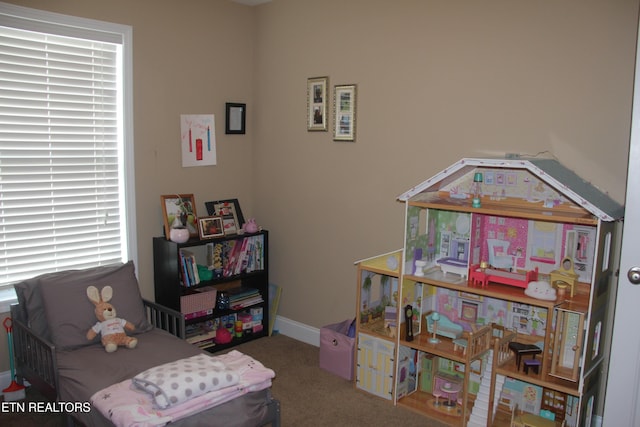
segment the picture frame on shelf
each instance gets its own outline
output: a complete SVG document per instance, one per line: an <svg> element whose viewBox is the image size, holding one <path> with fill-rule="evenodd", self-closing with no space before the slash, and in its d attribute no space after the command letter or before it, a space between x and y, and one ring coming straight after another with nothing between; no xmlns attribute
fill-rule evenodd
<svg viewBox="0 0 640 427"><path fill-rule="evenodd" d="M209 239L219 237L225 236L224 230L223 221L222 217L217 216L198 217L199 235L200 239Z"/></svg>
<svg viewBox="0 0 640 427"><path fill-rule="evenodd" d="M333 137L334 141L340 141L355 142L356 134L356 102L357 89L355 84L337 85L334 88L333 111Z"/></svg>
<svg viewBox="0 0 640 427"><path fill-rule="evenodd" d="M204 202L209 216L218 216L222 218L224 233L224 235L234 235L239 233L245 221L240 206L238 199L229 199L225 200Z"/></svg>
<svg viewBox="0 0 640 427"><path fill-rule="evenodd" d="M328 77L319 77L309 78L307 81L307 131L327 131L328 128L327 123L328 118L327 113Z"/></svg>
<svg viewBox="0 0 640 427"><path fill-rule="evenodd" d="M190 237L199 237L195 199L194 194L175 194L171 195L160 195L163 215L165 236L168 240L170 234L171 227L184 226L189 230Z"/></svg>
<svg viewBox="0 0 640 427"><path fill-rule="evenodd" d="M228 134L246 134L246 103L226 103L226 110L225 133Z"/></svg>

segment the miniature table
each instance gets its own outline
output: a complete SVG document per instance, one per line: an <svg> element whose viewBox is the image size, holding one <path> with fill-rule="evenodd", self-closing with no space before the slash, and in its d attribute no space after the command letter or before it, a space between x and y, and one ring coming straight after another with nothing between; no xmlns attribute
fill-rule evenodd
<svg viewBox="0 0 640 427"><path fill-rule="evenodd" d="M534 360L536 354L541 354L542 350L538 346L531 344L526 344L513 341L509 343L509 349L513 351L516 356L516 360L517 370L520 371L520 363L522 355L532 355Z"/></svg>
<svg viewBox="0 0 640 427"><path fill-rule="evenodd" d="M442 404L448 407L452 408L456 406L457 400L457 394L461 391L462 387L462 382L447 382L441 386L441 391L447 394L448 398L447 402ZM454 396L454 399L451 397Z"/></svg>

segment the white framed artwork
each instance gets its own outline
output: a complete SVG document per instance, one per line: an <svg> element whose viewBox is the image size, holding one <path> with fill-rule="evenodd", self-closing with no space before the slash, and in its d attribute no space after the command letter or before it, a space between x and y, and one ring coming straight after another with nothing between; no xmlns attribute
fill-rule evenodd
<svg viewBox="0 0 640 427"><path fill-rule="evenodd" d="M216 165L215 119L213 114L207 115L181 115L181 142L182 166L186 167Z"/></svg>

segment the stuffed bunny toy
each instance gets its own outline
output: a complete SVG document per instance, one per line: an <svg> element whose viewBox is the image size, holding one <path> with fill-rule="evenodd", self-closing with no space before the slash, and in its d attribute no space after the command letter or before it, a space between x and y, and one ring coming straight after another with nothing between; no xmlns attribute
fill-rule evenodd
<svg viewBox="0 0 640 427"><path fill-rule="evenodd" d="M95 306L95 315L99 321L88 331L86 336L88 340L92 340L99 334L101 334L101 341L107 353L115 352L119 346L125 346L131 349L135 348L137 344L137 339L126 335L125 330L133 331L135 328L133 324L125 320L116 317L116 309L108 302L112 299L113 289L109 286L104 286L100 294L96 286L89 286L87 289L87 295L89 299Z"/></svg>

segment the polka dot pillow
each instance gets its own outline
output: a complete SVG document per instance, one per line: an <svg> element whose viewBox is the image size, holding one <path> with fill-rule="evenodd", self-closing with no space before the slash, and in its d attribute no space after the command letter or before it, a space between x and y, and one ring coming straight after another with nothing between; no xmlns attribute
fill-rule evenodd
<svg viewBox="0 0 640 427"><path fill-rule="evenodd" d="M201 354L151 368L135 376L132 380L133 384L138 388L149 393L153 398L158 408L163 409L179 404L208 392L236 385L240 379L239 374L229 369L224 363L209 355Z"/></svg>

